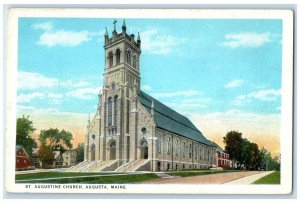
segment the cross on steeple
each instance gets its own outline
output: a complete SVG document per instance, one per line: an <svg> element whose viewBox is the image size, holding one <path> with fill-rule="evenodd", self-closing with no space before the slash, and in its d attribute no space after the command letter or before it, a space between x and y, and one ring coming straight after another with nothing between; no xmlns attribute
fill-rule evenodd
<svg viewBox="0 0 300 203"><path fill-rule="evenodd" d="M116 31L116 26L117 20L114 20L113 25L114 23L114 31Z"/></svg>

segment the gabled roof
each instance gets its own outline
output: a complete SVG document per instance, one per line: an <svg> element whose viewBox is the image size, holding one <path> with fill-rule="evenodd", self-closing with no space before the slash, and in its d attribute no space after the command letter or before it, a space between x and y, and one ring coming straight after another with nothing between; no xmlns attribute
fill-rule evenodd
<svg viewBox="0 0 300 203"><path fill-rule="evenodd" d="M219 145L214 142L211 143L216 147L216 151L219 152L225 153L224 152L224 151Z"/></svg>
<svg viewBox="0 0 300 203"><path fill-rule="evenodd" d="M29 157L28 153L27 152L23 146L22 145L18 145L17 143L16 148L16 152L21 149L23 149L24 152L27 157Z"/></svg>
<svg viewBox="0 0 300 203"><path fill-rule="evenodd" d="M191 139L202 143L207 145L212 146L211 142L204 137L203 135L194 125L189 119L168 107L160 102L149 95L142 91L140 91L139 96L139 100L140 102L150 114L151 112L151 106L152 100L154 103L154 120L158 128L160 128L177 134Z"/></svg>

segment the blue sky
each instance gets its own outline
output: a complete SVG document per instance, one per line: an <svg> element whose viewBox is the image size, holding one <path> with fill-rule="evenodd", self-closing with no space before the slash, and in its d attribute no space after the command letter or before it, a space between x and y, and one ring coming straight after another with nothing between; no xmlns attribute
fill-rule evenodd
<svg viewBox="0 0 300 203"><path fill-rule="evenodd" d="M271 136L279 137L279 120L281 101L281 90L282 24L281 20L259 19L229 19L225 20L215 19L126 19L127 32L136 36L140 31L142 53L140 58L141 82L142 89L175 110L190 117L195 124L209 135L224 134L229 127L244 131L249 134L261 135L270 132ZM32 114L40 110L48 110L52 112L79 113L85 120L89 112L96 112L97 94L101 88L104 69L104 31L107 26L110 36L113 28L113 19L47 18L19 18L18 49L18 95L17 102L19 114ZM212 132L206 119L219 126L224 125L221 131ZM123 19L118 19L117 31L120 32ZM35 117L37 125L40 117ZM253 126L249 129L249 122ZM40 118L46 113L41 113ZM257 133L258 128L261 134Z"/></svg>
<svg viewBox="0 0 300 203"><path fill-rule="evenodd" d="M126 19L127 32L136 34L140 32L142 43L141 68L142 86L145 91L182 113L189 112L206 112L225 111L229 109L236 109L259 113L278 113L280 109L281 65L281 39L282 25L280 20L200 20L190 19L186 20L146 19ZM19 23L19 38L18 71L30 77L36 78L41 77L42 81L37 81L36 87L24 87L22 79L18 91L18 104L24 106L28 105L40 108L51 108L69 112L94 112L97 101L97 88L102 87L102 76L104 69L103 33L106 26L111 34L113 26L113 19L39 18L20 18ZM120 32L123 19L118 19L117 28ZM49 81L49 86L38 83Z"/></svg>

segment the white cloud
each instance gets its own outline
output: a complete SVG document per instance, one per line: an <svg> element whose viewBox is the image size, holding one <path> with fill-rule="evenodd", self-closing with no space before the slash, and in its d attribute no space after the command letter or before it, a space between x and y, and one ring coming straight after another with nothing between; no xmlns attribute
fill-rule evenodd
<svg viewBox="0 0 300 203"><path fill-rule="evenodd" d="M252 92L248 94L244 95L241 95L235 98L232 102L233 105L241 105L246 102L250 102L251 100L255 99L266 102L270 102L276 100L281 94L281 89L266 89L268 90L263 90Z"/></svg>
<svg viewBox="0 0 300 203"><path fill-rule="evenodd" d="M248 94L247 97L250 98L254 98L258 99L262 101L274 101L277 97L281 95L281 89L270 89L266 90L262 90Z"/></svg>
<svg viewBox="0 0 300 203"><path fill-rule="evenodd" d="M48 93L47 97L48 95L48 98L54 99L58 99L63 98L63 94L52 93Z"/></svg>
<svg viewBox="0 0 300 203"><path fill-rule="evenodd" d="M141 90L150 91L152 90L152 87L149 85L143 85L141 88L143 89Z"/></svg>
<svg viewBox="0 0 300 203"><path fill-rule="evenodd" d="M179 97L178 96L184 97L188 97L200 95L200 92L196 90L187 90L185 91L168 92L162 93L156 93L152 94L154 97L161 98Z"/></svg>
<svg viewBox="0 0 300 203"><path fill-rule="evenodd" d="M266 32L265 33L245 32L241 32L243 33L233 34L229 34L225 35L225 37L226 41L222 43L222 45L227 47L234 48L240 47L255 48L262 46L263 44L271 42L275 36L270 33Z"/></svg>
<svg viewBox="0 0 300 203"><path fill-rule="evenodd" d="M67 47L72 47L77 46L83 43L84 42L90 41L93 37L101 35L105 32L92 32L85 30L77 31L63 30L55 30L53 24L50 22L44 22L46 23L41 23L33 24L32 27L36 30L43 30L43 32L40 36L38 41L36 44L45 46L50 47L58 46Z"/></svg>
<svg viewBox="0 0 300 203"><path fill-rule="evenodd" d="M50 88L58 85L59 84L59 80L58 79L45 76L39 73L31 72L24 72L20 71L19 73L18 71L18 89L29 89L46 88Z"/></svg>
<svg viewBox="0 0 300 203"><path fill-rule="evenodd" d="M162 31L158 29L154 28L155 29L151 29L141 32L140 34L143 46L143 51L145 51L145 53L161 55L165 55L176 50L175 46L176 47L186 42L188 40L184 38L178 38L173 36L169 34L162 33Z"/></svg>
<svg viewBox="0 0 300 203"><path fill-rule="evenodd" d="M223 86L226 88L233 88L241 86L243 82L243 80L237 79L235 80L233 80L228 83L225 85Z"/></svg>
<svg viewBox="0 0 300 203"><path fill-rule="evenodd" d="M21 94L17 96L17 102L20 103L28 103L35 99L41 99L45 97L45 94L40 92L36 92L32 93L26 94Z"/></svg>
<svg viewBox="0 0 300 203"><path fill-rule="evenodd" d="M70 91L65 95L77 98L87 100L85 99L89 99L98 94L101 89L100 87L98 88L81 88L74 90Z"/></svg>
<svg viewBox="0 0 300 203"><path fill-rule="evenodd" d="M46 32L41 35L39 41L36 43L39 45L44 45L50 47L56 46L60 46L67 47L67 46L71 47L79 45L84 42L90 41L91 40L90 33L87 31L82 31L78 32L70 31L58 30L60 31L52 32Z"/></svg>
<svg viewBox="0 0 300 203"><path fill-rule="evenodd" d="M82 87L87 86L91 83L84 81L76 81L70 80L62 81L56 78L52 78L35 72L25 72L21 71L19 72L18 73L18 88L19 90L32 89L46 88L61 87L69 87L67 88L76 87Z"/></svg>
<svg viewBox="0 0 300 203"><path fill-rule="evenodd" d="M66 80L68 81L62 81L61 84L60 82L61 86L68 87L82 87L87 86L91 83L89 83L85 81L81 81L75 82L71 80Z"/></svg>
<svg viewBox="0 0 300 203"><path fill-rule="evenodd" d="M32 25L32 27L36 30L41 30L48 31L52 30L53 26L54 25L50 22L45 22L43 23L37 23Z"/></svg>

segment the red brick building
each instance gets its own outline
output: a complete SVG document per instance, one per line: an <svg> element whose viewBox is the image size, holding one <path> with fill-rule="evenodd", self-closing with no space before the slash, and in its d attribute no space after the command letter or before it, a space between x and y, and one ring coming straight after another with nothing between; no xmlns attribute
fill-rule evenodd
<svg viewBox="0 0 300 203"><path fill-rule="evenodd" d="M222 167L227 168L231 167L231 161L229 157L229 154L225 153L223 149L215 143L213 144L215 144L217 148L216 149L216 166L218 167Z"/></svg>
<svg viewBox="0 0 300 203"><path fill-rule="evenodd" d="M28 169L30 167L29 158L29 157L25 150L21 145L17 145L16 148L16 170Z"/></svg>

